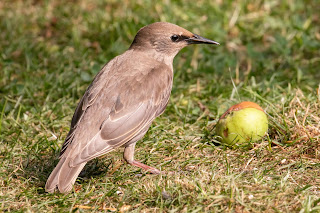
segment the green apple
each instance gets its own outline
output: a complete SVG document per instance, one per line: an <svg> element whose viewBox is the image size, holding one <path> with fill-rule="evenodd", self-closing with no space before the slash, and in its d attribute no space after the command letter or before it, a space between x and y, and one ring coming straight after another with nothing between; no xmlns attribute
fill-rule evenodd
<svg viewBox="0 0 320 213"><path fill-rule="evenodd" d="M228 145L232 146L236 144L240 145L246 142L255 142L259 140L267 133L268 129L268 121L267 116L263 110L260 106L252 102L243 102L233 106L226 111L221 117L218 122L216 126L216 134L220 136L222 143Z"/></svg>

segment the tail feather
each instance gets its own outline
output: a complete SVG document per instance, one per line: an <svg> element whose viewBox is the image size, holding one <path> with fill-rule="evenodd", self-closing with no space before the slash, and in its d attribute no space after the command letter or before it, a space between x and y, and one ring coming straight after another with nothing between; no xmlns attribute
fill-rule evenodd
<svg viewBox="0 0 320 213"><path fill-rule="evenodd" d="M53 170L48 179L46 183L45 190L50 193L53 193L58 191L61 193L67 193L71 191L74 184L77 178L84 166L85 166L86 162L83 163L72 167L69 166L70 159L65 157L62 157L59 162L55 169Z"/></svg>

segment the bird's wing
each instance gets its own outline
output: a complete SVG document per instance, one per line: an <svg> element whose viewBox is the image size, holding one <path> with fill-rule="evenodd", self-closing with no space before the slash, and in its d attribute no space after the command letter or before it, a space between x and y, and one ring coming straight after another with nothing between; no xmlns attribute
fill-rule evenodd
<svg viewBox="0 0 320 213"><path fill-rule="evenodd" d="M75 166L107 153L113 150L118 147L123 145L150 126L151 122L155 117L155 113L153 110L155 106L147 102L144 102L134 106L126 113L115 113L111 112L109 117L102 123L100 130L96 134L90 141L79 144L73 149L69 156L73 159L70 166Z"/></svg>
<svg viewBox="0 0 320 213"><path fill-rule="evenodd" d="M81 116L75 115L79 122L72 122L75 128L71 141L64 145L68 151L68 157L73 159L72 165L77 165L97 157L123 145L143 132L148 128L155 117L161 114L167 103L170 95L172 82L172 72L171 68L164 64L149 64L133 68L131 64L125 63L124 65L118 64L116 73L109 72L108 76L108 83L102 88L94 98L87 101L84 97L81 104L87 103L85 110L82 106ZM91 87L93 90L97 90L94 81Z"/></svg>

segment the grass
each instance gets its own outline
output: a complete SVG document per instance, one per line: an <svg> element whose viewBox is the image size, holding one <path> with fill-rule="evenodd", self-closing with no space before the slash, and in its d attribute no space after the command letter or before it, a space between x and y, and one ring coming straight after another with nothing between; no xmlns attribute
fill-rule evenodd
<svg viewBox="0 0 320 213"><path fill-rule="evenodd" d="M320 32L319 4L316 0L302 1L171 1L89 1L13 1L5 0L0 3L0 212L105 212L109 211L154 212L320 212ZM139 27L156 21L168 21L179 25L205 37L213 39L221 43L220 47L196 46L185 48L174 60L175 76L171 100L164 114L156 119L143 140L137 144L136 158L148 164L169 172L169 175L149 175L138 169L123 163L121 150L90 162L75 185L73 193L66 195L44 193L44 186L48 176L56 164L61 145L68 131L71 118L76 105L94 76L106 62L127 49ZM251 146L232 149L216 144L215 125L220 115L230 106L244 100L256 102L267 111L270 122L268 136Z"/></svg>

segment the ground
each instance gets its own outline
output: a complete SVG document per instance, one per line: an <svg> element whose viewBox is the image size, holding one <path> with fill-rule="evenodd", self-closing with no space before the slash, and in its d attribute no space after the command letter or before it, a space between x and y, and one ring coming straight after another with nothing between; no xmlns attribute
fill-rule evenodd
<svg viewBox="0 0 320 213"><path fill-rule="evenodd" d="M5 0L0 2L0 205L0 211L33 212L206 212L320 212L320 28L319 5L316 0L302 1L211 1L207 0L189 1L121 1L47 1L39 0L13 1ZM44 186L47 178L58 161L60 148L68 132L71 119L77 103L95 75L105 63L128 48L136 32L143 26L156 21L165 21L177 24L197 34L219 42L220 46L192 46L185 48L174 60L174 83L170 102L164 114L155 120L145 137L137 145L136 158L167 173L160 175L152 175L124 163L121 150L91 161L78 178L72 193L66 195L45 193ZM217 121L226 109L241 101L252 101L257 103L268 113L269 125L268 135L256 143L230 148L220 144L214 132Z"/></svg>

